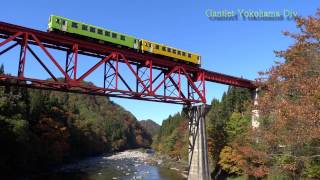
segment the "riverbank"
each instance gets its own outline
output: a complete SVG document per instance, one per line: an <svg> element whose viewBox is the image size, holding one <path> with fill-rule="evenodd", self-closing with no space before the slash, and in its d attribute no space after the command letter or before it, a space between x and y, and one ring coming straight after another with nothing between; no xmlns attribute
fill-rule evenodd
<svg viewBox="0 0 320 180"><path fill-rule="evenodd" d="M180 173L177 168L166 166L167 162L170 162L160 158L151 150L146 150L141 149L137 150L129 150L121 152L116 153L112 155L104 155L96 157L89 158L69 164L63 166L55 170L54 172L32 177L34 178L26 178L33 180L48 179L46 180L60 179L64 180L65 179L71 180L75 179L88 180L122 179L127 180L145 179L160 180L181 180L185 179Z"/></svg>
<svg viewBox="0 0 320 180"><path fill-rule="evenodd" d="M157 153L155 153L154 157L153 155L153 160L156 161L157 165L162 167L165 168L170 169L176 171L181 174L181 176L187 179L188 175L188 162L185 160L181 159L179 160L172 158L169 156L165 154Z"/></svg>

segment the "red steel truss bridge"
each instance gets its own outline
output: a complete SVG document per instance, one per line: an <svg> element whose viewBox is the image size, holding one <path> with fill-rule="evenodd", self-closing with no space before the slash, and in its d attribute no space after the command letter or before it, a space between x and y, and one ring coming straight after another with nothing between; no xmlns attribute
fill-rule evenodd
<svg viewBox="0 0 320 180"><path fill-rule="evenodd" d="M251 89L256 89L252 81L215 72L210 71L190 65L170 60L168 58L156 56L146 53L141 53L131 49L117 47L63 34L45 32L2 22L0 22L0 60L7 61L16 62L16 75L0 74L0 85L5 86L19 86L31 88L81 93L114 97L137 99L149 101L163 102L189 105L199 103L206 103L206 92L205 85L207 81ZM44 74L31 76L26 72L33 72L35 67L43 70ZM86 83L93 80L99 81L99 84ZM12 51L14 56L4 56Z"/></svg>

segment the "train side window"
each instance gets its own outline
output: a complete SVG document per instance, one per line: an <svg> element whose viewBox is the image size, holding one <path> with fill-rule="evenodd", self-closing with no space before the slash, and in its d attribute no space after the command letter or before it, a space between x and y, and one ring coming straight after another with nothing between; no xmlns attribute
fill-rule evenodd
<svg viewBox="0 0 320 180"><path fill-rule="evenodd" d="M124 41L125 40L125 36L123 34L122 36L121 34L120 39Z"/></svg>
<svg viewBox="0 0 320 180"><path fill-rule="evenodd" d="M177 51L177 54L180 55L181 55L181 51Z"/></svg>
<svg viewBox="0 0 320 180"><path fill-rule="evenodd" d="M103 34L103 31L101 29L97 29L97 33L101 35Z"/></svg>
<svg viewBox="0 0 320 180"><path fill-rule="evenodd" d="M56 19L56 23L60 24L60 19Z"/></svg>
<svg viewBox="0 0 320 180"><path fill-rule="evenodd" d="M188 57L191 58L191 54L189 53L188 52Z"/></svg>
<svg viewBox="0 0 320 180"><path fill-rule="evenodd" d="M105 31L105 36L109 36L110 38L110 32L109 31Z"/></svg>
<svg viewBox="0 0 320 180"><path fill-rule="evenodd" d="M90 32L91 32L95 33L96 31L97 30L93 27L90 27Z"/></svg>
<svg viewBox="0 0 320 180"><path fill-rule="evenodd" d="M74 22L73 21L71 26L74 28L78 28L78 24Z"/></svg>
<svg viewBox="0 0 320 180"><path fill-rule="evenodd" d="M166 47L162 47L162 51L166 51Z"/></svg>
<svg viewBox="0 0 320 180"><path fill-rule="evenodd" d="M112 33L112 38L117 38L117 34L116 33Z"/></svg>
<svg viewBox="0 0 320 180"><path fill-rule="evenodd" d="M157 45L156 44L155 49L159 49L159 45Z"/></svg>
<svg viewBox="0 0 320 180"><path fill-rule="evenodd" d="M173 53L176 54L176 50L174 49L173 48Z"/></svg>
<svg viewBox="0 0 320 180"><path fill-rule="evenodd" d="M84 25L82 25L82 30L88 31L86 30L88 30L88 26Z"/></svg>
<svg viewBox="0 0 320 180"><path fill-rule="evenodd" d="M185 52L182 52L182 56L186 56Z"/></svg>
<svg viewBox="0 0 320 180"><path fill-rule="evenodd" d="M171 52L171 48L167 48L167 51L170 52Z"/></svg>
<svg viewBox="0 0 320 180"><path fill-rule="evenodd" d="M66 21L64 20L62 20L62 24L65 25L66 25Z"/></svg>

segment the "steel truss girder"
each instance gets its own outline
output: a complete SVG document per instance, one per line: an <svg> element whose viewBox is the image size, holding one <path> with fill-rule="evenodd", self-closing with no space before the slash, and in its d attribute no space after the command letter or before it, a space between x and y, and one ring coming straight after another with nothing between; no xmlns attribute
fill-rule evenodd
<svg viewBox="0 0 320 180"><path fill-rule="evenodd" d="M126 58L130 60L132 64L137 63L144 63L148 60L152 60L153 66L162 69L171 69L181 64L178 62L171 61L166 58L161 58L150 54L142 53L132 50L123 48L123 49L108 45L104 45L97 43L78 38L56 33L45 32L29 28L7 23L3 22L0 22L0 38L7 39L5 40L10 41L14 39L17 40L16 37L11 36L22 32L36 35L38 39L40 39L45 47L65 51L69 50L74 44L78 44L79 48L78 54L90 56L95 57L103 57L100 55L110 54L108 53L116 52L124 54ZM196 74L200 72L204 73L204 77L206 81L229 85L251 89L258 88L252 81L245 79L224 74L216 72L206 70L199 67L188 65L184 65L184 67L188 73ZM37 43L33 40L29 40L29 45ZM4 50L0 52L0 56L1 54L7 52Z"/></svg>
<svg viewBox="0 0 320 180"><path fill-rule="evenodd" d="M68 50L66 56L66 60L65 69L66 75L67 73L69 77L72 77L72 80L76 81L77 77L77 70L78 54L78 44L73 44L72 49Z"/></svg>
<svg viewBox="0 0 320 180"><path fill-rule="evenodd" d="M182 104L205 103L205 83L204 72L189 72L187 68L182 64L177 65L170 68L155 66L153 60L146 60L143 62L137 62L126 57L126 54L115 51L98 57L102 58L81 75L78 71L79 53L79 45L75 43L70 47L61 50L66 52L66 57L65 64L61 65L57 59L48 51L52 48L47 47L35 34L26 32L17 32L17 33L4 39L0 44L0 48L13 41L18 42L0 51L0 56L4 54L14 47L20 45L20 53L18 65L18 76L0 75L0 85L12 85L11 81L15 81L14 85L23 86L31 88L45 89L69 92L75 92L124 98L128 98L152 101ZM26 57L28 51L32 56L48 74L52 80L46 80L27 77L25 73L26 62L31 61ZM104 69L104 73L100 76L103 81L103 87L99 87L88 84L82 83L84 81L91 81L88 77L100 67ZM43 58L31 48L37 45L49 60L59 72L54 72L50 67L45 64ZM120 66L120 64L128 69L126 72ZM184 86L182 84L183 82L188 85ZM134 79L134 84L130 80ZM89 53L87 56L91 56ZM97 57L95 54L93 57Z"/></svg>

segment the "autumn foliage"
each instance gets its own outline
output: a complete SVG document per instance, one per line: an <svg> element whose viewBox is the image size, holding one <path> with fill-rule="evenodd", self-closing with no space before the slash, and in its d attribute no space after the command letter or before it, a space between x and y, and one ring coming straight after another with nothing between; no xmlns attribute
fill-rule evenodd
<svg viewBox="0 0 320 180"><path fill-rule="evenodd" d="M187 158L188 152L187 154L188 146L188 121L186 115L183 113L178 113L173 116L169 116L166 120L164 120L158 134L157 135L154 140L153 145L152 143L153 148L159 152L164 153L168 155L173 159L177 160L181 160L182 159L187 160L188 156Z"/></svg>
<svg viewBox="0 0 320 180"><path fill-rule="evenodd" d="M243 174L243 172L242 165L245 163L242 155L236 150L229 146L225 146L221 151L219 157L219 165L226 171L230 174L234 174L239 175Z"/></svg>
<svg viewBox="0 0 320 180"><path fill-rule="evenodd" d="M320 140L320 39L320 12L319 10L316 17L297 18L296 23L300 33L295 33L285 32L284 34L294 39L295 43L286 50L276 52L276 54L282 60L276 63L270 70L263 72L258 80L258 84L261 88L258 107L260 114L260 125L258 129L253 129L246 133L245 140L236 141L234 146L245 161L242 165L243 169L248 175L259 178L268 176L275 178L280 176L294 179L301 178L320 178L320 173L319 169L320 165L319 152Z"/></svg>
<svg viewBox="0 0 320 180"><path fill-rule="evenodd" d="M146 147L150 146L152 141L151 137L146 131L138 122L133 115L125 110L120 106L114 103L107 98L103 97L39 90L28 90L24 88L10 87L0 87L0 142L1 146L0 153L0 168L2 176L22 175L26 173L36 173L75 159L99 154L108 152L112 152L131 148ZM0 73L3 73L3 66L0 66Z"/></svg>
<svg viewBox="0 0 320 180"><path fill-rule="evenodd" d="M296 18L296 22L299 33L294 33L286 32L283 34L294 39L294 44L284 51L277 51L276 56L281 59L275 65L265 72L260 73L260 78L256 81L260 88L259 99L259 105L256 107L252 107L252 103L247 99L248 95L244 93L240 93L234 88L229 88L228 92L223 97L221 102L214 100L212 103L212 108L206 117L208 121L208 134L209 152L211 156L214 169L213 177L217 179L222 178L221 174L226 173L228 176L233 175L259 179L267 178L270 179L293 179L320 178L320 9L315 17ZM259 109L260 118L259 119L260 124L259 128L254 129L250 127L249 118L246 114L251 113L252 108Z"/></svg>

